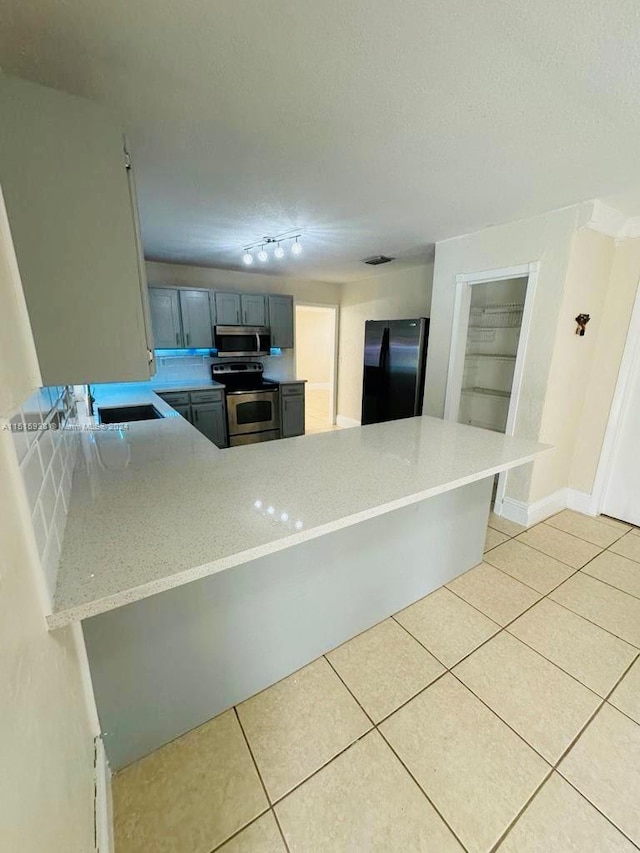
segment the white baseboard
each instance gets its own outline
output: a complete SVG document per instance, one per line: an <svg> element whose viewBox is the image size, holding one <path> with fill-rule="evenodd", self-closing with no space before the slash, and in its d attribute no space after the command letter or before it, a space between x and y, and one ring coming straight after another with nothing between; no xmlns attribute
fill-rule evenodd
<svg viewBox="0 0 640 853"><path fill-rule="evenodd" d="M540 500L530 504L507 497L502 501L502 516L526 527L530 527L567 508L567 489L562 489Z"/></svg>
<svg viewBox="0 0 640 853"><path fill-rule="evenodd" d="M568 508L580 513L594 516L598 514L595 504L595 499L590 493L582 492L568 488L564 488L540 500L530 504L506 497L504 499L498 513L508 519L529 528L564 509Z"/></svg>
<svg viewBox="0 0 640 853"><path fill-rule="evenodd" d="M337 415L336 421L337 425L343 428L359 427L361 424L360 420L358 420L341 415Z"/></svg>
<svg viewBox="0 0 640 853"><path fill-rule="evenodd" d="M577 512L588 515L595 516L599 514L597 510L595 499L591 493L583 492L569 488L567 491L567 507Z"/></svg>
<svg viewBox="0 0 640 853"><path fill-rule="evenodd" d="M114 846L112 812L111 783L111 771L107 760L102 737L95 737L95 818L96 840L96 853L114 853Z"/></svg>

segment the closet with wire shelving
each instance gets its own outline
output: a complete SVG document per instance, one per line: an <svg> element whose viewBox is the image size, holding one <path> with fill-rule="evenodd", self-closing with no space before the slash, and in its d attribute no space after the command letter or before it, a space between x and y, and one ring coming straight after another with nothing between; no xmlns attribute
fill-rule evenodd
<svg viewBox="0 0 640 853"><path fill-rule="evenodd" d="M466 341L458 421L480 427L504 433L506 429L525 301L527 282L525 277L479 283L472 287L466 335Z"/></svg>

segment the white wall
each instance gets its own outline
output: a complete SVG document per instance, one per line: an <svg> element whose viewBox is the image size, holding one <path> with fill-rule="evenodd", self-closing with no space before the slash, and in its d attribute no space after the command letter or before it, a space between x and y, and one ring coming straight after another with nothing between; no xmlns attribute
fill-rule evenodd
<svg viewBox="0 0 640 853"><path fill-rule="evenodd" d="M599 308L593 308L593 317L587 328L586 337L590 337L593 348L592 366L588 381L584 383L584 401L581 409L570 476L570 487L589 494L592 490L626 340L635 297L640 279L640 238L623 240L615 246L607 290Z"/></svg>
<svg viewBox="0 0 640 853"><path fill-rule="evenodd" d="M430 316L433 263L424 263L416 266L393 269L355 282L343 284L341 298L339 344L338 416L359 422L361 417L364 342L365 321Z"/></svg>
<svg viewBox="0 0 640 853"><path fill-rule="evenodd" d="M494 227L439 243L436 247L431 314L431 324L425 386L425 415L443 416L453 317L456 275L503 268L539 261L540 268L515 433L526 437L537 438L539 434L555 342L572 239L577 223L578 207L574 206L529 219ZM507 479L507 496L517 500L529 501L531 466L526 466L510 473Z"/></svg>
<svg viewBox="0 0 640 853"><path fill-rule="evenodd" d="M545 396L539 435L540 441L555 445L556 453L537 460L532 475L529 502L536 502L569 486L571 481L571 470L575 459L578 466L584 461L576 446L577 436L584 416L583 407L588 381L593 369L597 343L614 255L615 243L613 237L582 227L573 236L561 304L555 322L555 342ZM581 313L589 313L591 317L584 337L575 334L576 326L574 318ZM596 406L601 410L608 408L606 400L600 398ZM603 352L604 361L611 363L611 355Z"/></svg>
<svg viewBox="0 0 640 853"><path fill-rule="evenodd" d="M335 326L335 312L330 309L311 306L297 305L295 313L296 345L295 357L296 361L296 373L298 378L305 379L311 385L324 385L328 388L331 381L331 374L335 344L334 340Z"/></svg>
<svg viewBox="0 0 640 853"><path fill-rule="evenodd" d="M4 208L0 200L0 483L0 683L2 692L0 722L0 750L2 769L0 776L0 849L25 853L86 853L94 849L94 774L93 727L90 722L74 638L70 629L48 633L43 614L44 593L33 525L8 420L39 382L34 348L8 234Z"/></svg>

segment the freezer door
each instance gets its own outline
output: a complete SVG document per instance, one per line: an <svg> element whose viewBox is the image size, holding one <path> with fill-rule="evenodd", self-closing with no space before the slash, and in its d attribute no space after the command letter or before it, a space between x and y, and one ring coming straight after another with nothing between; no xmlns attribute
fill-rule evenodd
<svg viewBox="0 0 640 853"><path fill-rule="evenodd" d="M389 324L384 321L366 321L365 330L362 413L360 422L364 425L387 420L388 402L389 393L388 384L389 377L387 369L389 346Z"/></svg>
<svg viewBox="0 0 640 853"><path fill-rule="evenodd" d="M394 320L389 323L389 349L387 361L389 395L388 408L388 420L416 416L422 414L425 363L429 320L424 318L404 320Z"/></svg>

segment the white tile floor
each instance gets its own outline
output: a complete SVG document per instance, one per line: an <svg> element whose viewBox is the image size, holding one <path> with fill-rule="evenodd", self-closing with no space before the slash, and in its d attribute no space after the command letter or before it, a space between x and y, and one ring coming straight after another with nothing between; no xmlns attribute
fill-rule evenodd
<svg viewBox="0 0 640 853"><path fill-rule="evenodd" d="M282 681L122 771L113 780L117 853L335 853L487 851L518 853L592 853L639 850L640 834L640 538L637 530L605 518L593 519L566 511L528 531L491 516L484 563Z"/></svg>
<svg viewBox="0 0 640 853"><path fill-rule="evenodd" d="M330 422L329 391L321 389L307 389L305 395L305 430L306 434L311 434L335 430L340 428Z"/></svg>

